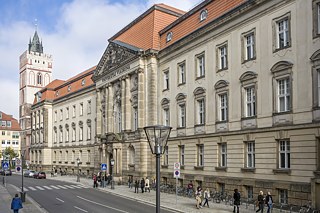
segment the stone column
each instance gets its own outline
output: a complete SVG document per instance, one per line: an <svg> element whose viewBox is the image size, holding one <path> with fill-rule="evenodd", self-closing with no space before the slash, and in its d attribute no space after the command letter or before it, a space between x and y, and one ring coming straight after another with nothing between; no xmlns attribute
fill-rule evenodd
<svg viewBox="0 0 320 213"><path fill-rule="evenodd" d="M138 71L138 128L143 128L145 125L145 119L146 115L145 106L145 94L144 90L145 82L145 74L143 69L141 68L139 68Z"/></svg>
<svg viewBox="0 0 320 213"><path fill-rule="evenodd" d="M109 85L108 86L108 106L107 121L108 121L107 124L108 129L107 129L108 131L106 132L113 132L114 123L113 110L114 106L113 99L113 89L111 84Z"/></svg>
<svg viewBox="0 0 320 213"><path fill-rule="evenodd" d="M126 119L125 109L126 99L125 95L126 91L126 85L125 78L121 78L121 129L124 130L126 129L125 125Z"/></svg>
<svg viewBox="0 0 320 213"><path fill-rule="evenodd" d="M104 124L104 132L102 133L107 133L108 131L108 110L109 106L108 99L108 88L106 85L104 88L105 90L104 95L105 103L105 107L104 116L105 116L103 124Z"/></svg>
<svg viewBox="0 0 320 213"><path fill-rule="evenodd" d="M128 75L126 75L125 82L125 130L129 130L132 129L131 110L131 105L130 100L131 94L130 90L131 86L130 81L130 76Z"/></svg>
<svg viewBox="0 0 320 213"><path fill-rule="evenodd" d="M97 122L96 127L97 131L97 135L101 134L102 130L101 129L102 123L101 125L102 119L101 121L102 116L101 109L101 91L102 90L98 89L95 91L97 92L96 105L96 112L97 118L96 116Z"/></svg>

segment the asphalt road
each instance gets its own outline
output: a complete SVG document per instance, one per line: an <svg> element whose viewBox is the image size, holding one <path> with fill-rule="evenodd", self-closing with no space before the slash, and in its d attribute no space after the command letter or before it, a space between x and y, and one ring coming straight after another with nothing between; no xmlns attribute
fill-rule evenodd
<svg viewBox="0 0 320 213"><path fill-rule="evenodd" d="M26 191L27 195L34 199L41 207L52 213L76 213L81 212L100 213L132 213L146 213L155 212L155 206L150 205L125 198L91 188L88 188L76 183L71 183L53 180L43 179L24 178L24 190ZM21 187L22 178L20 175L6 176L7 184L12 184L19 188ZM161 208L161 213L166 213L173 212Z"/></svg>

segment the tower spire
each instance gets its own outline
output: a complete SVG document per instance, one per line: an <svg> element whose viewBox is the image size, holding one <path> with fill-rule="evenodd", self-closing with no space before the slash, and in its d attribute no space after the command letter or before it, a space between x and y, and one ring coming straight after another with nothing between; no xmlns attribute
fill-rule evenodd
<svg viewBox="0 0 320 213"><path fill-rule="evenodd" d="M29 43L29 49L28 47L29 52L31 51L41 53L43 53L43 49L42 40L41 43L37 32L37 19L35 19L35 32L31 43L31 40Z"/></svg>

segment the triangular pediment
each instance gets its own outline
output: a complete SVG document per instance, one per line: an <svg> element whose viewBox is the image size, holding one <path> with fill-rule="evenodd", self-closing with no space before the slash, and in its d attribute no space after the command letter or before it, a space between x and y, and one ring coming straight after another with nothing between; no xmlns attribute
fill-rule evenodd
<svg viewBox="0 0 320 213"><path fill-rule="evenodd" d="M140 49L131 45L118 41L114 41L110 42L105 51L97 66L96 71L93 77L94 81L99 78L107 74L112 72L118 68L126 64L139 55Z"/></svg>

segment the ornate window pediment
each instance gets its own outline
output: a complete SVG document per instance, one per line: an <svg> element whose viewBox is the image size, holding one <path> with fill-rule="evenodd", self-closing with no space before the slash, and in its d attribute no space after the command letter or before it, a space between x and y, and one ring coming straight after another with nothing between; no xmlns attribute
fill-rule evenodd
<svg viewBox="0 0 320 213"><path fill-rule="evenodd" d="M170 100L166 98L163 98L161 101L161 105L168 105L170 102Z"/></svg>
<svg viewBox="0 0 320 213"><path fill-rule="evenodd" d="M291 62L285 61L280 61L278 62L274 65L273 66L271 69L272 74L273 73L280 72L284 70L288 70L292 68L293 64Z"/></svg>
<svg viewBox="0 0 320 213"><path fill-rule="evenodd" d="M216 83L214 86L214 87L216 90L219 89L227 87L229 84L229 82L225 80L220 80L217 82Z"/></svg>
<svg viewBox="0 0 320 213"><path fill-rule="evenodd" d="M83 121L79 121L79 126L82 127L83 125Z"/></svg>
<svg viewBox="0 0 320 213"><path fill-rule="evenodd" d="M69 129L69 124L65 124L65 128L68 129Z"/></svg>
<svg viewBox="0 0 320 213"><path fill-rule="evenodd" d="M320 50L316 50L318 51L314 52L310 58L310 59L312 62L319 61L320 61Z"/></svg>
<svg viewBox="0 0 320 213"><path fill-rule="evenodd" d="M71 126L72 126L74 129L76 125L73 121Z"/></svg>
<svg viewBox="0 0 320 213"><path fill-rule="evenodd" d="M193 94L194 92L194 96L200 95L205 93L205 89L202 87L198 87L194 90Z"/></svg>
<svg viewBox="0 0 320 213"><path fill-rule="evenodd" d="M176 97L177 102L178 101L186 99L187 95L183 93L179 93Z"/></svg>
<svg viewBox="0 0 320 213"><path fill-rule="evenodd" d="M251 80L257 78L257 73L256 73L252 71L248 71L244 73L240 76L239 80L242 81L240 82Z"/></svg>

